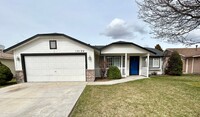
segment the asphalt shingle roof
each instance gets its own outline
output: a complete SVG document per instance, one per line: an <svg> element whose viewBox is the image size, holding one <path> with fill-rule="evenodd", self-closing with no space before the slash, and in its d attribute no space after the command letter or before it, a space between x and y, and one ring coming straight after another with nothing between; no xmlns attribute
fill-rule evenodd
<svg viewBox="0 0 200 117"><path fill-rule="evenodd" d="M84 42L80 41L79 40L67 35L60 33L47 33L45 34L37 34L27 39L12 46L4 50L4 52L7 52L11 50L17 48L15 47L21 46L21 45L26 43L36 38L36 37L43 36L63 36L67 38L82 44L94 49L97 49L92 47L94 46L91 46L91 45Z"/></svg>
<svg viewBox="0 0 200 117"><path fill-rule="evenodd" d="M11 54L4 53L1 49L0 52L0 59L13 59L13 55Z"/></svg>
<svg viewBox="0 0 200 117"><path fill-rule="evenodd" d="M161 55L161 58L164 54L164 53L154 48L144 47L138 46L138 45L136 46L140 47L144 49L154 53L155 54L151 54L151 56L160 57ZM93 47L100 50L103 49L103 48L108 46L112 44L131 44L137 45L135 44L131 42L119 41L115 42L114 42L108 45L94 45Z"/></svg>
<svg viewBox="0 0 200 117"><path fill-rule="evenodd" d="M166 50L173 51L177 51L177 52L185 57L191 57L196 56L200 56L200 48L169 48Z"/></svg>
<svg viewBox="0 0 200 117"><path fill-rule="evenodd" d="M147 49L152 51L156 53L155 55L150 55L153 56L159 56L157 57L161 56L164 56L164 52L161 51L157 49L153 48L145 47Z"/></svg>

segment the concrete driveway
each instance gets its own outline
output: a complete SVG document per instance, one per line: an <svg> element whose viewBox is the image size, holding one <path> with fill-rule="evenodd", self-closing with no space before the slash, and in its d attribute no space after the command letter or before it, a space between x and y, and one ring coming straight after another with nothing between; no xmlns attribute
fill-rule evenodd
<svg viewBox="0 0 200 117"><path fill-rule="evenodd" d="M0 117L64 117L68 116L79 97L84 89L86 85L86 82L54 82L52 83L24 83L15 85L0 89Z"/></svg>

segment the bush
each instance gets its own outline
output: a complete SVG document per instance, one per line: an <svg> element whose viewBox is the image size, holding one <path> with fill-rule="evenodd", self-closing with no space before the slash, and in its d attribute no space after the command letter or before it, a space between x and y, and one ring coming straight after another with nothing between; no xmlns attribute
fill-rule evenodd
<svg viewBox="0 0 200 117"><path fill-rule="evenodd" d="M174 51L174 53L173 51L168 61L168 64L165 70L165 74L178 76L182 75L182 68L183 64L181 58L181 57L178 52Z"/></svg>
<svg viewBox="0 0 200 117"><path fill-rule="evenodd" d="M110 66L107 73L107 77L111 79L120 79L121 78L121 74L119 69L117 69L119 68L115 66L111 66L111 68Z"/></svg>
<svg viewBox="0 0 200 117"><path fill-rule="evenodd" d="M2 85L9 81L11 81L13 77L13 75L10 69L6 66L0 62L0 85Z"/></svg>
<svg viewBox="0 0 200 117"><path fill-rule="evenodd" d="M157 73L158 72L152 72L151 75L155 75L156 77Z"/></svg>

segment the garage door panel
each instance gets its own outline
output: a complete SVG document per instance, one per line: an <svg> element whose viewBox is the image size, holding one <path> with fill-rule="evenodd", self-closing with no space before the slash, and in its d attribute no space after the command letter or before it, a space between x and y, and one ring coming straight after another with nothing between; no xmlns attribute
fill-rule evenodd
<svg viewBox="0 0 200 117"><path fill-rule="evenodd" d="M35 82L57 81L85 81L85 71L86 73L85 66L85 56L83 55L66 55L68 56L62 55L64 56L25 56L25 61L26 71L27 81L30 82Z"/></svg>
<svg viewBox="0 0 200 117"><path fill-rule="evenodd" d="M68 76L72 75L76 75L78 72L80 75L84 75L85 73L86 72L81 69L72 70L74 69L65 70L61 69L59 70L58 68L56 71L52 69L51 71L50 68L47 72L47 70L43 70L43 72L40 71L42 70L31 70L31 72L27 72L30 77L30 75L33 76L38 76L39 75L44 76L59 75L70 75ZM28 71L30 71L29 69Z"/></svg>

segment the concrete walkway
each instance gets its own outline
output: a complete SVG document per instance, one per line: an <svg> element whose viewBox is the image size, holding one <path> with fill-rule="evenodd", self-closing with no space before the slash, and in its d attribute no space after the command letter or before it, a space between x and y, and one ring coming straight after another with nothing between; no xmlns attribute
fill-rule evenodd
<svg viewBox="0 0 200 117"><path fill-rule="evenodd" d="M116 80L107 81L99 82L88 82L87 85L111 85L115 84L124 83L130 81L134 81L135 80L147 78L148 77L142 76L128 76L128 77Z"/></svg>

